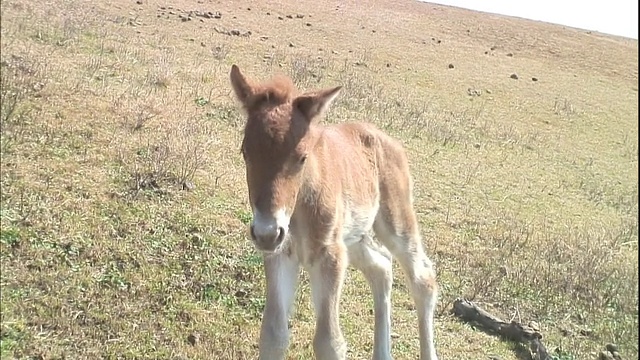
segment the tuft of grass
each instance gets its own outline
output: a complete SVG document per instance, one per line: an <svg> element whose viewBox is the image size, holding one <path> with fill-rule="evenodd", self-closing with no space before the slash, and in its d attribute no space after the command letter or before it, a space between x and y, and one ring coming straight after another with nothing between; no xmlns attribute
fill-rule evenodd
<svg viewBox="0 0 640 360"><path fill-rule="evenodd" d="M554 99L553 111L555 114L563 117L569 119L577 113L575 107L571 101L565 98L563 99Z"/></svg>

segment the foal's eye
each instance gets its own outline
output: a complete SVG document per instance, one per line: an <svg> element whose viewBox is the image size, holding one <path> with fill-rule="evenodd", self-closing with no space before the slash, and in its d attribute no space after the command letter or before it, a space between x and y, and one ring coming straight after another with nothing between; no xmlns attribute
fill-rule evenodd
<svg viewBox="0 0 640 360"><path fill-rule="evenodd" d="M306 153L305 155L302 155L299 160L299 164L302 165L306 162L307 158L307 157Z"/></svg>

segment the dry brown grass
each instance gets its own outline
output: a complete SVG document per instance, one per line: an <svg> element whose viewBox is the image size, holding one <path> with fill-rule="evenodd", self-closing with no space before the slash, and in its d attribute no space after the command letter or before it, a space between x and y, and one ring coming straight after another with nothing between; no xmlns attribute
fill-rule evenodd
<svg viewBox="0 0 640 360"><path fill-rule="evenodd" d="M1 164L2 358L185 358L254 359L264 290L261 261L244 236L249 219L242 162L238 150L243 120L229 90L228 72L232 63L263 80L275 72L288 73L302 89L342 84L346 88L325 121L368 120L403 140L409 151L416 185L415 198L427 248L437 266L442 293L437 322L437 346L443 359L524 358L516 345L494 338L457 321L448 312L455 297L471 297L501 316L539 323L547 344L562 359L591 359L607 342L618 343L625 358L638 353L638 124L637 41L544 24L409 1L391 3L378 0L338 5L315 1L250 3L115 1L109 5L58 0L47 2L2 0L1 49ZM370 293L360 273L350 272L342 307L342 322L353 359L370 358L373 336ZM417 358L416 316L398 270L393 301L394 357L400 360ZM313 322L307 279L303 277L292 327L291 359L309 359ZM196 16L184 22L178 16L195 10L223 14L219 19ZM241 35L225 35L235 28Z"/></svg>

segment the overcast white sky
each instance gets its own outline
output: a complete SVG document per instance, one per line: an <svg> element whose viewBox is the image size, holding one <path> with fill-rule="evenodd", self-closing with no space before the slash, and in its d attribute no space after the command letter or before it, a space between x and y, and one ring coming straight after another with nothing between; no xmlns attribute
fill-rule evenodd
<svg viewBox="0 0 640 360"><path fill-rule="evenodd" d="M592 0L588 1L570 0L425 0L429 2L454 6L487 12L520 17L590 30L637 39L638 35L638 0Z"/></svg>

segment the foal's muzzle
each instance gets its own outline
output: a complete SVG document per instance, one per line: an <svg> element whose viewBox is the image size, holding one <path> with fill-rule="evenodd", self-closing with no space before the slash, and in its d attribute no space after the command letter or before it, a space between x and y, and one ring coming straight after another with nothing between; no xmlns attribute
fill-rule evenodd
<svg viewBox="0 0 640 360"><path fill-rule="evenodd" d="M274 226L267 229L261 229L260 233L256 232L256 227L253 223L250 227L251 238L257 249L266 252L274 252L283 242L285 238L286 231L283 227L279 226Z"/></svg>
<svg viewBox="0 0 640 360"><path fill-rule="evenodd" d="M289 228L290 217L286 213L285 209L279 209L273 212L263 212L256 208L253 208L253 219L250 226L250 233L252 241L258 250L265 252L277 252L286 239Z"/></svg>

